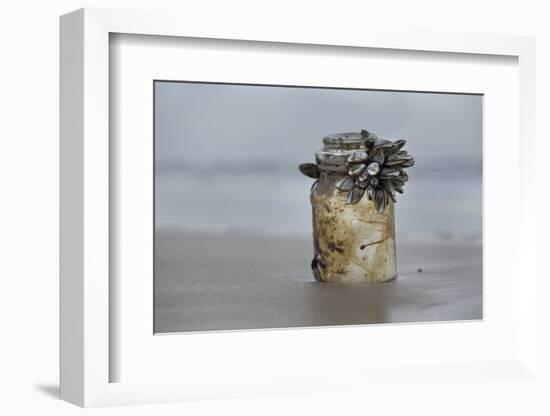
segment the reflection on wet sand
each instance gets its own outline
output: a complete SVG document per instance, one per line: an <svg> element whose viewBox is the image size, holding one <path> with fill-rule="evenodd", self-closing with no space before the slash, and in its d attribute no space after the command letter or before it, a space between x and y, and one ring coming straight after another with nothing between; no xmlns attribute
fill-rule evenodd
<svg viewBox="0 0 550 416"><path fill-rule="evenodd" d="M310 239L227 234L193 233L173 230L156 232L155 275L155 332L171 332L248 329L432 321L481 319L482 315L482 263L481 246L476 243L435 242L431 243L398 242L397 253L399 278L385 283L322 283L314 281L309 268L312 251Z"/></svg>

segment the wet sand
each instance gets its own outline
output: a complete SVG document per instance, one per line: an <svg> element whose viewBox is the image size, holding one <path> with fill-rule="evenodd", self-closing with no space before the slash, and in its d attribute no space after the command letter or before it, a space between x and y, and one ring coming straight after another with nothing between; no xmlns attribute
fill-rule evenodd
<svg viewBox="0 0 550 416"><path fill-rule="evenodd" d="M155 333L195 331L296 327L331 325L390 323L482 319L482 252L479 243L431 242L397 242L398 279L384 283L320 283L313 280L309 266L312 254L312 239L231 234L212 234L164 230L156 232L155 251Z"/></svg>

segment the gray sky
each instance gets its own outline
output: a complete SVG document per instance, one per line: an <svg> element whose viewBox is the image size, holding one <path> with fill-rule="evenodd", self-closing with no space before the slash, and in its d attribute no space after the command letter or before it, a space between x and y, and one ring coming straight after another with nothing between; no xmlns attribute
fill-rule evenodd
<svg viewBox="0 0 550 416"><path fill-rule="evenodd" d="M465 95L326 89L244 86L234 85L156 82L157 162L192 158L209 160L256 157L262 159L277 159L297 162L311 156L325 134L367 129L376 133L379 137L407 139L409 151L418 158L481 157L481 96Z"/></svg>

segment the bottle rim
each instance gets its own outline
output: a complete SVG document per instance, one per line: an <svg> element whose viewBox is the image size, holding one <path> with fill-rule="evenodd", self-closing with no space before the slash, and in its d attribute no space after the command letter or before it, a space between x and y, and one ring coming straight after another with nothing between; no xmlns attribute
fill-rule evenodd
<svg viewBox="0 0 550 416"><path fill-rule="evenodd" d="M337 133L326 135L323 139L323 144L325 145L334 146L359 145L363 143L365 139L361 133L355 132L348 132L344 133Z"/></svg>

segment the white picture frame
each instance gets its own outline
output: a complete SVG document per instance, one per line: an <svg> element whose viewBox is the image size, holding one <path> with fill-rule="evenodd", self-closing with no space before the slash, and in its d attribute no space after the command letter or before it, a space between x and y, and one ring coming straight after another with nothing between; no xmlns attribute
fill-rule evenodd
<svg viewBox="0 0 550 416"><path fill-rule="evenodd" d="M283 30L275 24L235 28L228 22L209 27L187 15L96 9L83 9L61 17L61 340L61 398L81 406L99 406L188 400L194 398L225 397L334 390L365 384L369 389L397 378L405 382L433 379L435 373L442 379L461 379L476 382L485 379L521 380L536 376L536 314L535 293L537 272L535 268L536 218L528 208L534 201L534 184L527 171L534 166L530 157L535 147L535 40L528 37L477 34L379 31L374 28L328 32ZM223 361L210 366L195 356L193 365L183 377L181 369L174 368L173 378L165 372L155 374L145 363L139 368L135 358L129 361L134 374L145 373L148 377L122 377L114 370L125 358L128 348L113 348L114 342L129 325L141 332L146 323L135 317L133 322L116 320L118 292L125 289L109 278L116 273L116 261L110 248L118 234L113 235L112 201L118 197L111 176L118 169L110 151L110 82L109 69L110 33L278 43L291 44L433 52L443 54L469 54L475 62L475 55L499 55L517 58L519 92L517 114L519 133L511 133L518 149L517 165L511 171L518 202L513 208L516 218L513 256L518 258L511 283L518 286L514 301L513 318L517 322L509 328L499 328L509 344L489 359L489 348L483 354L464 356L455 363L443 354L433 362L420 358L415 362L392 361L391 357L381 357L379 367L371 362L354 368L353 361L330 362L317 371L313 366L296 369L297 362L289 368L288 359L291 353L286 349L278 362L271 356L254 355L254 363L274 361L279 371L267 367L256 374L237 359L236 365L223 368ZM262 331L249 335L242 332L185 335L187 344L193 343L197 355L208 344L226 344L236 354L244 343L265 347L291 338L305 346L344 336L360 342L365 335L365 327L352 327L343 332L340 328L321 328L304 331ZM437 330L449 337L460 335L461 325L438 326ZM414 336L421 331L429 331L429 323L422 329L401 325L394 330ZM154 344L175 344L166 348L181 348L174 337L155 337ZM485 328L468 326L466 336L483 336ZM492 174L498 174L502 166L492 164ZM152 350L140 350L139 342L135 347L138 354ZM152 357L141 356L141 360L152 362ZM319 373L332 375L320 380ZM377 327L380 337L385 329ZM129 337L130 342L143 341ZM411 377L411 364L415 369Z"/></svg>

